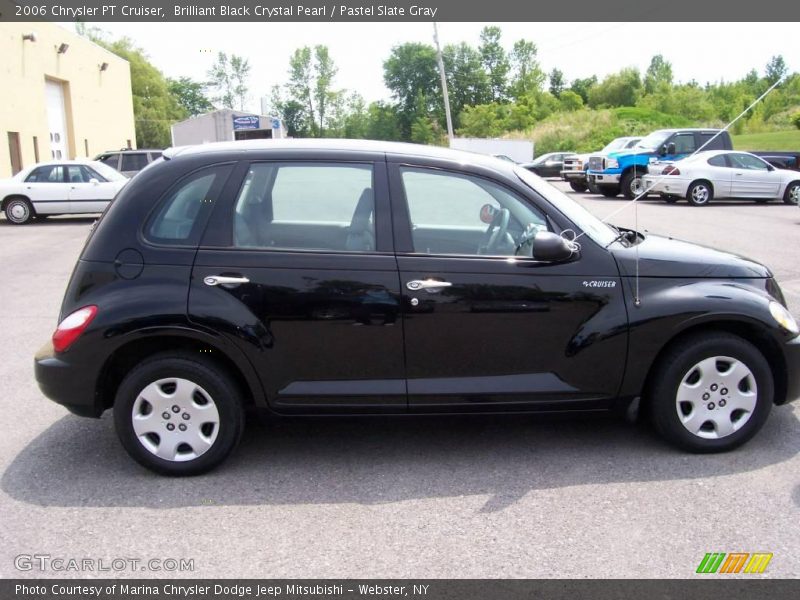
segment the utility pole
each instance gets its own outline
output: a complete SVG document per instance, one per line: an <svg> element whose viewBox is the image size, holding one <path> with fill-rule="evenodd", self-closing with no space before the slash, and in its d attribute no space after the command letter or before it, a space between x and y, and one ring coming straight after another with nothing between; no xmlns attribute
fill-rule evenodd
<svg viewBox="0 0 800 600"><path fill-rule="evenodd" d="M438 66L440 74L447 126L448 138L451 142L454 137L447 84L443 60L438 37L437 25L435 21L433 24L434 32L434 40L436 48Z"/></svg>

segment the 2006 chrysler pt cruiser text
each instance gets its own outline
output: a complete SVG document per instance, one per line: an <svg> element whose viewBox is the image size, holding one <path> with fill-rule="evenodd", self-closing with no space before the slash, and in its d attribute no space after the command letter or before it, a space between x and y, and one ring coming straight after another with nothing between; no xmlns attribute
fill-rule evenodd
<svg viewBox="0 0 800 600"><path fill-rule="evenodd" d="M548 183L512 163L478 155L405 144L332 140L274 140L215 144L168 150L121 190L90 235L70 280L52 340L35 357L35 374L43 393L78 415L97 417L111 408L120 442L134 459L155 471L178 476L211 470L233 451L242 433L246 409L276 415L432 414L602 410L649 416L664 439L691 452L716 452L738 447L759 431L774 404L788 403L800 394L800 337L772 272L758 263L720 251L602 223Z"/></svg>

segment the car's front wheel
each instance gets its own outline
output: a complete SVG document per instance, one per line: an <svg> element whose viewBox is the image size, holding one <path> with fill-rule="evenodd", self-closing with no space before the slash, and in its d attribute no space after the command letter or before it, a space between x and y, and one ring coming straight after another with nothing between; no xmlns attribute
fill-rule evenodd
<svg viewBox="0 0 800 600"><path fill-rule="evenodd" d="M786 189L784 194L783 201L784 203L792 205L796 205L800 204L800 182L795 181L789 184Z"/></svg>
<svg viewBox="0 0 800 600"><path fill-rule="evenodd" d="M573 191L580 193L585 192L588 188L586 184L582 182L576 181L571 181L569 185Z"/></svg>
<svg viewBox="0 0 800 600"><path fill-rule="evenodd" d="M770 367L759 350L742 338L727 333L712 333L687 338L670 349L657 366L650 392L651 414L656 428L667 441L686 450L701 453L728 451L742 445L757 433L764 423L772 407L774 385Z"/></svg>
<svg viewBox="0 0 800 600"><path fill-rule="evenodd" d="M117 392L114 408L115 427L123 447L140 464L159 473L177 476L201 474L214 468L230 455L240 440L244 425L244 416L240 389L224 371L213 364L184 355L170 353L157 355L140 364L125 377Z"/></svg>
<svg viewBox="0 0 800 600"><path fill-rule="evenodd" d="M640 196L645 189L641 174L636 174L632 171L628 171L622 178L621 183L621 189L624 196L630 200Z"/></svg>
<svg viewBox="0 0 800 600"><path fill-rule="evenodd" d="M611 198L615 197L619 194L620 190L617 186L597 186L600 192L604 197Z"/></svg>
<svg viewBox="0 0 800 600"><path fill-rule="evenodd" d="M35 215L33 208L29 200L25 198L20 197L18 198L13 198L7 201L4 212L8 221L13 224L20 225L29 223Z"/></svg>

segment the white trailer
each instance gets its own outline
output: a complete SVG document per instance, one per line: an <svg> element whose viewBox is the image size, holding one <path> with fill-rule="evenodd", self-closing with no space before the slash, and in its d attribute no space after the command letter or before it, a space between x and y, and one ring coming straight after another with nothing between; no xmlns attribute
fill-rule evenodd
<svg viewBox="0 0 800 600"><path fill-rule="evenodd" d="M499 155L508 157L519 163L524 163L531 162L534 157L534 142L525 140L515 140L480 138L451 138L449 148L491 155Z"/></svg>

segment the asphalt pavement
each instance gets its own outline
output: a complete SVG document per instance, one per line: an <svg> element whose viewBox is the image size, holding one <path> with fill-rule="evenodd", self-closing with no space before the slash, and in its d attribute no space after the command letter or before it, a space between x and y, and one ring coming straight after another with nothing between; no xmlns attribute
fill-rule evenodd
<svg viewBox="0 0 800 600"><path fill-rule="evenodd" d="M65 285L93 220L65 217L17 228L0 219L0 348L0 408L4 424L0 444L0 514L2 518L0 576L291 577L536 578L540 577L691 578L706 552L770 552L775 555L762 577L796 577L800 571L800 406L775 407L762 432L746 446L728 454L695 456L669 448L646 425L634 426L612 419L465 418L308 420L248 425L241 448L220 470L188 480L159 477L137 466L118 445L109 414L97 421L74 417L42 396L33 379L32 356L52 333ZM794 315L800 318L800 209L781 204L719 203L699 208L647 200L626 209L612 221L732 251L769 264L781 284ZM194 569L180 572L131 568L100 572L115 559L190 559ZM35 559L31 570L18 571L29 555L94 561L94 572L39 570ZM601 218L622 207L624 201L569 193Z"/></svg>

